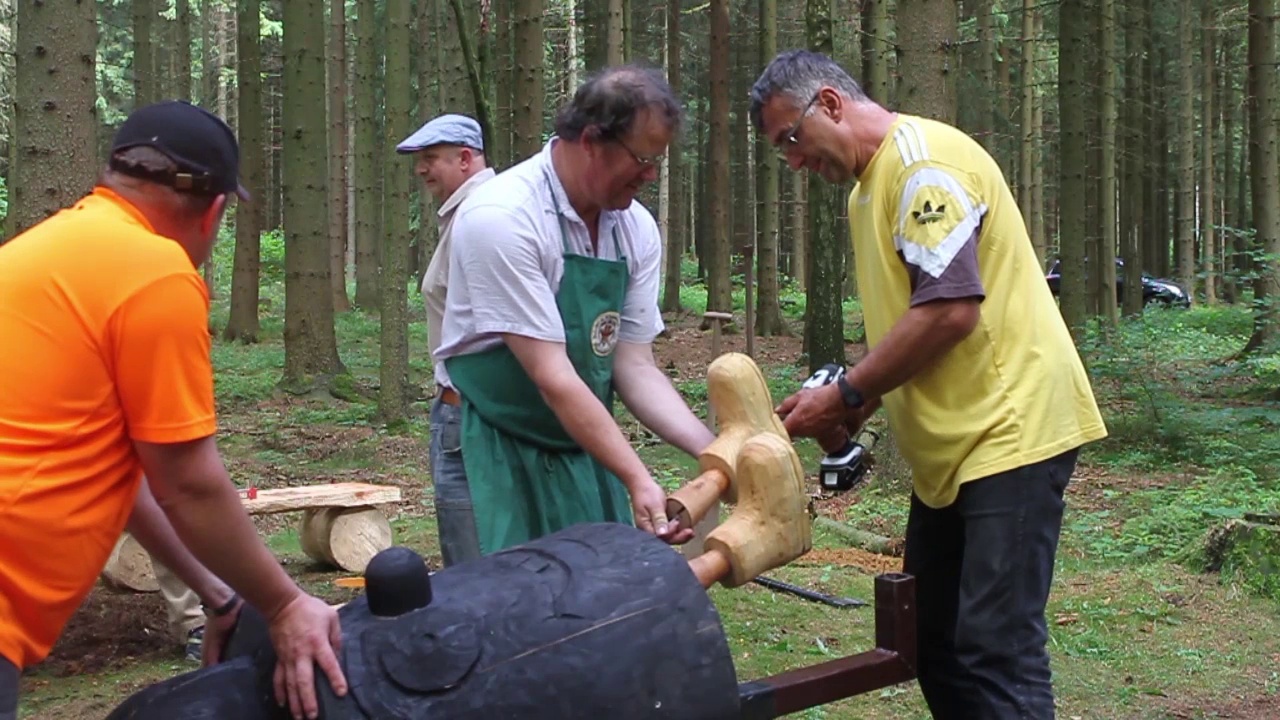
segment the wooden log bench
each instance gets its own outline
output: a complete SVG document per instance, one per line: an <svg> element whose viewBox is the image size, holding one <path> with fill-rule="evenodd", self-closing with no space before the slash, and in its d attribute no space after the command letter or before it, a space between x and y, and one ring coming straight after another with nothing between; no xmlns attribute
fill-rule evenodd
<svg viewBox="0 0 1280 720"><path fill-rule="evenodd" d="M239 491L243 507L251 516L303 511L298 533L302 551L313 561L354 573L362 573L369 560L379 552L391 546L393 541L389 520L379 506L396 503L402 499L399 487L349 482L268 489L252 489ZM137 592L154 592L159 589L149 553L126 531L117 543L102 573L103 579L114 588Z"/></svg>

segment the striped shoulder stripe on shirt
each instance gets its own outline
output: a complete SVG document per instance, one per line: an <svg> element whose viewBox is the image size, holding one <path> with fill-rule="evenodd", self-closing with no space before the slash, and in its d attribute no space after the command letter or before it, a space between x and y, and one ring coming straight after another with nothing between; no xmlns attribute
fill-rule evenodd
<svg viewBox="0 0 1280 720"><path fill-rule="evenodd" d="M905 167L909 167L915 163L929 160L929 153L924 139L924 135L920 128L911 120L900 123L893 133L894 142Z"/></svg>

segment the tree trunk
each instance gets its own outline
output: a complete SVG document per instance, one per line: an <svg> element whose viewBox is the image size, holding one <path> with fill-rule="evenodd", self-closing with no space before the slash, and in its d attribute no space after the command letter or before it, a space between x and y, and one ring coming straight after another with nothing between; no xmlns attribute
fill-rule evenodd
<svg viewBox="0 0 1280 720"><path fill-rule="evenodd" d="M886 106L892 103L893 82L890 70L891 60L897 49L891 39L893 22L890 18L889 9L889 0L864 0L867 36L864 45L865 71L866 81L864 90L872 100Z"/></svg>
<svg viewBox="0 0 1280 720"><path fill-rule="evenodd" d="M624 5L623 0L607 0L606 33L606 52L605 57L607 65L614 66L623 64L625 60L624 11ZM713 21L715 4L712 4ZM606 0L594 0L603 4Z"/></svg>
<svg viewBox="0 0 1280 720"><path fill-rule="evenodd" d="M1126 119L1125 151L1124 155L1125 183L1122 199L1127 220L1122 226L1121 240L1122 244L1121 255L1124 262L1124 292L1122 300L1123 314L1128 317L1140 315L1143 309L1141 278L1142 272L1141 229L1144 225L1143 202L1144 174L1142 170L1142 154L1145 146L1142 126L1144 110L1142 100L1144 35L1146 31L1142 3L1130 2L1126 9L1127 16L1124 103Z"/></svg>
<svg viewBox="0 0 1280 720"><path fill-rule="evenodd" d="M376 24L374 0L358 0L355 24L355 83L353 109L355 113L354 172L356 189L355 210L356 280L355 305L367 311L379 306L379 275L381 235L381 183L378 171L382 151L378 130L378 106L375 96L380 51L375 41Z"/></svg>
<svg viewBox="0 0 1280 720"><path fill-rule="evenodd" d="M8 239L73 203L92 189L98 168L95 62L97 40L96 3L80 2L55 4L30 2L17 2L16 25L22 29L15 33L15 70L13 144L15 148L9 178L12 194L7 220Z"/></svg>
<svg viewBox="0 0 1280 720"><path fill-rule="evenodd" d="M406 157L396 156L385 163L384 222L381 285L381 336L379 410L382 419L391 425L404 422L409 396L407 328L407 309L408 255L411 238L409 208L411 172ZM411 91L410 0L387 0L386 83L386 131L384 147L391 147L410 133Z"/></svg>
<svg viewBox="0 0 1280 720"><path fill-rule="evenodd" d="M1277 107L1276 38L1277 0L1249 0L1248 39L1249 97L1251 199L1258 254L1254 287L1254 332L1244 351L1251 352L1266 347L1276 336L1275 302L1280 301L1280 290L1276 257L1280 250L1280 157L1277 146Z"/></svg>
<svg viewBox="0 0 1280 720"><path fill-rule="evenodd" d="M711 0L710 92L710 126L709 130L710 162L707 192L711 210L710 217L709 252L707 262L708 288L707 311L732 312L730 266L730 215L731 209L729 168L730 156L730 95L729 0Z"/></svg>
<svg viewBox="0 0 1280 720"><path fill-rule="evenodd" d="M530 20L524 0L494 0L494 36L493 79L495 116L493 120L494 147L486 149L487 163L497 171L512 165L515 158L524 159L527 154L519 152L515 139L521 116L517 94L523 91L522 80L524 76L520 64L521 41L520 30L521 24ZM543 81L541 67L542 0L531 0L539 10L533 21L538 25L538 76L536 80L540 88ZM541 107L541 91L537 106ZM539 135L542 126L539 119Z"/></svg>
<svg viewBox="0 0 1280 720"><path fill-rule="evenodd" d="M192 85L191 27L192 23L189 0L175 0L175 13L177 37L176 42L176 98L182 100L190 100Z"/></svg>
<svg viewBox="0 0 1280 720"><path fill-rule="evenodd" d="M841 214L840 205L841 189L811 174L808 181L809 204L809 225L811 242L808 260L808 277L804 344L811 372L830 362L844 364L843 286L845 278L844 266L847 255L847 238L841 236L837 219ZM806 0L806 22L808 45L811 50L831 56L833 45L830 0Z"/></svg>
<svg viewBox="0 0 1280 720"><path fill-rule="evenodd" d="M1077 342L1081 340L1086 318L1087 281L1084 243L1087 230L1085 207L1089 185L1086 178L1088 133L1084 111L1087 100L1086 74L1089 63L1087 43L1088 21L1084 0L1061 0L1061 36L1058 68L1060 81L1059 112L1061 127L1059 147L1060 164L1060 245L1061 267L1060 296L1061 312Z"/></svg>
<svg viewBox="0 0 1280 720"><path fill-rule="evenodd" d="M328 88L327 98L329 114L328 137L329 159L329 195L330 283L334 310L339 313L349 311L351 306L346 287L346 217L347 213L346 162L346 104L347 100L345 47L346 41L345 0L331 0L328 64Z"/></svg>
<svg viewBox="0 0 1280 720"><path fill-rule="evenodd" d="M1032 129L1033 133L1032 153L1035 160L1032 171L1031 194L1031 223L1029 229L1033 242L1039 249L1041 259L1047 259L1050 233L1046 230L1049 211L1045 201L1046 155L1044 137L1044 110L1047 101L1043 92L1037 89L1034 93ZM1034 57L1040 58L1039 39L1043 33L1044 23L1044 13L1037 12L1035 16L1034 41L1031 48Z"/></svg>
<svg viewBox="0 0 1280 720"><path fill-rule="evenodd" d="M283 161L285 254L285 356L283 385L293 393L313 390L317 382L343 370L337 351L329 278L329 246L325 208L327 197L327 154L315 150L326 147L325 108L325 52L314 40L324 36L323 0L290 0L284 4L283 34L285 66L282 126L285 134Z"/></svg>
<svg viewBox="0 0 1280 720"><path fill-rule="evenodd" d="M957 21L957 5L955 0L898 0L896 19L898 28L911 29L897 34L900 49L899 80L896 95L896 105L902 112L931 118L952 124L956 123L957 103L954 77L958 74L955 50L958 46Z"/></svg>
<svg viewBox="0 0 1280 720"><path fill-rule="evenodd" d="M515 112L514 121L514 153L522 159L537 154L542 147L542 127L544 92L544 61L543 0L516 0L515 44L516 79L513 98Z"/></svg>
<svg viewBox="0 0 1280 720"><path fill-rule="evenodd" d="M133 60L132 64L134 97L134 109L156 102L159 94L156 87L157 77L155 62L155 51L152 41L154 20L157 15L153 0L131 0L133 43Z"/></svg>
<svg viewBox="0 0 1280 720"><path fill-rule="evenodd" d="M683 220L685 203L683 181L682 147L674 140L667 154L666 171L669 178L669 200L664 283L662 313L679 313L682 309L680 297L682 262L686 245ZM674 94L679 98L681 91L681 0L667 0L666 18L667 22L666 40L667 48L667 81Z"/></svg>
<svg viewBox="0 0 1280 720"><path fill-rule="evenodd" d="M994 0L977 0L972 11L976 17L978 40L978 51L977 74L982 87L989 93L1001 92L995 81L996 31L994 21ZM975 134L986 150L995 157L997 150L995 128L995 116L996 102L989 96L978 103L978 116Z"/></svg>
<svg viewBox="0 0 1280 720"><path fill-rule="evenodd" d="M758 227L756 236L758 244L758 290L755 315L755 333L764 337L786 334L788 329L783 321L779 299L780 290L779 249L779 164L776 151L762 134L757 134L758 202ZM777 0L761 0L759 8L759 66L764 68L777 53L778 33Z"/></svg>
<svg viewBox="0 0 1280 720"><path fill-rule="evenodd" d="M1118 64L1110 59L1116 58L1116 21L1115 14L1116 0L1100 0L1101 8L1100 20L1101 48L1101 108L1101 164L1102 178L1100 198L1101 230L1098 255L1095 265L1099 270L1100 288L1097 296L1099 313L1108 326L1117 325L1116 267L1115 260L1117 237L1117 118Z"/></svg>
<svg viewBox="0 0 1280 720"><path fill-rule="evenodd" d="M260 6L258 0L238 0L237 77L239 85L239 135L242 181L251 192L263 193L264 150L260 48ZM236 233L229 320L222 335L227 341L258 342L259 320L260 239L265 217L265 208L259 198L251 202L242 204L236 210Z"/></svg>
<svg viewBox="0 0 1280 720"><path fill-rule="evenodd" d="M1179 281L1194 297L1196 286L1195 239L1196 186L1195 157L1195 90L1194 25L1196 18L1193 0L1182 0L1178 15L1179 47L1183 48L1179 72L1180 88L1178 134L1178 176L1179 210L1177 236L1177 275Z"/></svg>
<svg viewBox="0 0 1280 720"><path fill-rule="evenodd" d="M1202 171L1200 184L1201 194L1201 215L1200 220L1204 277L1204 297L1206 304L1216 304L1218 297L1218 277L1217 270L1218 250L1214 228L1216 213L1214 186L1216 181L1214 154L1214 111L1213 96L1215 88L1215 54L1214 3L1210 0L1200 0L1201 7L1202 59L1201 109L1202 125L1200 130Z"/></svg>

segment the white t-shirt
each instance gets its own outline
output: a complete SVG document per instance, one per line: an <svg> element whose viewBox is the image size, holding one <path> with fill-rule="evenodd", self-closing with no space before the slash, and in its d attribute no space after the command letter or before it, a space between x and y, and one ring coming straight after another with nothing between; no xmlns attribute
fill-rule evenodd
<svg viewBox="0 0 1280 720"><path fill-rule="evenodd" d="M554 299L563 273L564 242L559 217L563 217L569 252L592 256L590 237L585 224L571 206L551 162L552 137L541 152L477 187L459 208L453 222L448 293L440 348L436 352L436 360L488 350L502 342L500 334L509 333L552 342L565 342L564 328ZM618 337L623 342L650 343L664 328L658 305L662 237L651 213L635 200L628 209L600 213L597 258L616 260L614 226L619 247L628 264L629 276Z"/></svg>

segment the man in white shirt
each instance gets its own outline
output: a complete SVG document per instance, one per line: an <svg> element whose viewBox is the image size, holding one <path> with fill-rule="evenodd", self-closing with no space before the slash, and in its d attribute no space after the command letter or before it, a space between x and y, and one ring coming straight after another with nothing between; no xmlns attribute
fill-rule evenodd
<svg viewBox="0 0 1280 720"><path fill-rule="evenodd" d="M659 71L628 66L605 69L585 83L557 117L554 136L539 154L506 171L477 190L458 211L442 344L437 352L462 398L461 444L482 553L496 552L580 522L630 522L670 543L686 542L694 532L665 517L665 496L616 423L611 412L615 393L640 422L666 441L695 456L715 438L694 414L653 360L652 341L664 329L658 306L661 236L652 214L633 199L643 185L657 180L660 159L681 122L681 108Z"/></svg>
<svg viewBox="0 0 1280 720"><path fill-rule="evenodd" d="M429 121L396 147L398 153L416 155L415 172L438 203L439 241L423 279L421 289L428 316L428 346L433 358L441 342L448 287L453 223L457 208L477 187L495 176L494 171L486 166L482 130L477 121L464 115L446 114ZM434 376L437 388L430 414L430 460L439 538L444 565L448 566L480 556L470 493L460 448L460 403L443 363L435 360Z"/></svg>

